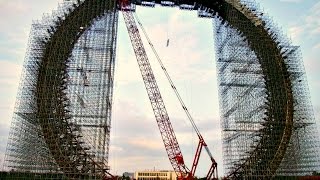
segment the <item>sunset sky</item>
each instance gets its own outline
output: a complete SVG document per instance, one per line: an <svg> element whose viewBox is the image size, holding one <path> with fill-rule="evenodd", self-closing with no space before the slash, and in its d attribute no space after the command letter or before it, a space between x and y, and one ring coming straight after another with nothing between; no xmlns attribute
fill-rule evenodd
<svg viewBox="0 0 320 180"><path fill-rule="evenodd" d="M138 7L136 12L171 76L196 122L215 158L218 162L219 172L222 176L222 153L216 70L213 25L212 19L197 18L196 11L180 11L176 8L162 8L158 5L155 9ZM121 13L119 17L113 111L111 134L110 159L111 172L115 174L121 174L125 171L133 172L137 170L154 169L172 169L167 157L153 114L125 26ZM0 122L0 167L2 165L18 87L32 21L41 18L43 13L49 13L56 8L61 0L0 0ZM292 39L294 45L300 45L308 79L311 99L314 109L315 119L319 123L320 113L320 14L320 2L316 0L257 0L264 12L273 18L274 22ZM172 123L187 164L190 168L198 141L196 135L186 117L163 73L149 47L145 44L146 48L168 111ZM198 175L203 176L209 167L207 160L202 158ZM166 45L168 38L171 42L167 48ZM202 156L206 157L205 151Z"/></svg>

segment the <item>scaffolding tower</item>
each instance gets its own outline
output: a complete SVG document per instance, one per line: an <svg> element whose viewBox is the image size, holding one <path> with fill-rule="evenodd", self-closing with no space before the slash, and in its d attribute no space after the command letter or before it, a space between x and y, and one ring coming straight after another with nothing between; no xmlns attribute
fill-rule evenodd
<svg viewBox="0 0 320 180"><path fill-rule="evenodd" d="M108 164L108 159L110 136L113 81L114 76L115 54L118 13L115 9L115 2L113 1L103 3L99 2L93 3L86 1L69 1L65 0L52 15L46 15L39 21L34 21L32 25L23 73L21 80L6 152L5 169L11 172L18 172L10 175L6 178L22 179L35 177L49 179L81 179L85 178L96 179L101 179L109 169Z"/></svg>
<svg viewBox="0 0 320 180"><path fill-rule="evenodd" d="M258 5L252 1L242 1L243 5L236 5L236 1L231 1L237 8L229 8L226 13L229 18L228 22L220 18L214 20L217 62L221 124L223 137L224 169L227 175L233 179L269 179L275 177L294 177L312 175L313 171L319 170L319 140L317 136L317 129L310 100L306 75L303 64L300 51L298 46L293 46L291 41L284 36L279 29L267 15L259 9ZM237 9L252 13L247 15L256 26L263 25L266 32L254 30L255 26L249 23L236 12ZM270 38L264 36L266 33Z"/></svg>

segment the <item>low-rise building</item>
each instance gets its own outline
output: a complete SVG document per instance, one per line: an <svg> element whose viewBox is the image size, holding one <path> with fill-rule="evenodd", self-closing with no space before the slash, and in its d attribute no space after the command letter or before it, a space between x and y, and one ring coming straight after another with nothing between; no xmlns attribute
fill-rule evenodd
<svg viewBox="0 0 320 180"><path fill-rule="evenodd" d="M139 171L135 172L134 177L137 180L176 180L177 178L177 174L173 171L162 170L158 171L151 171L145 170L147 171Z"/></svg>

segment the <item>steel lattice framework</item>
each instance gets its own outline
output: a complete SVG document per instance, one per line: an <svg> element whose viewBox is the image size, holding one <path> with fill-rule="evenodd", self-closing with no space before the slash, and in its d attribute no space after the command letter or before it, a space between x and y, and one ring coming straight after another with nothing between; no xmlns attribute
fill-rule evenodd
<svg viewBox="0 0 320 180"><path fill-rule="evenodd" d="M116 0L66 0L51 16L44 16L42 20L33 22L26 58L7 147L5 163L6 169L18 172L7 176L7 178L20 179L39 177L43 179L102 179L107 175L112 99L113 80L117 31L118 8ZM231 179L269 179L276 176L298 176L308 174L320 169L319 143L309 95L305 72L298 47L291 45L269 18L262 13L254 2L235 0L180 0L168 1L152 0L138 1L132 0L132 9L137 5L153 7L157 4L175 7L185 10L197 10L199 17L213 18L215 23L216 44L222 126L223 134L224 162L226 173Z"/></svg>

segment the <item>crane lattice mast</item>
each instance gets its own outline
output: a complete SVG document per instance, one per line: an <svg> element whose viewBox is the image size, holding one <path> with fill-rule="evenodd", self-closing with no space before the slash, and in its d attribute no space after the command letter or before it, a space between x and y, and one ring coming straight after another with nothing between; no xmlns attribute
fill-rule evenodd
<svg viewBox="0 0 320 180"><path fill-rule="evenodd" d="M176 137L171 123L163 100L154 75L149 61L141 39L138 28L135 22L132 12L128 9L123 8L127 5L122 4L122 10L123 15L126 25L136 57L140 70L151 105L159 128L166 151L173 168L175 172L181 173L177 175L181 177L189 173L189 172L184 163L183 156Z"/></svg>
<svg viewBox="0 0 320 180"><path fill-rule="evenodd" d="M174 170L174 171L178 173L178 179L191 179L193 178L198 164L201 151L204 146L212 162L212 164L207 175L207 179L211 179L215 171L217 176L217 164L207 146L195 123L173 83L163 64L145 31L138 19L138 21L148 41L162 68L174 91L189 119L199 138L199 142L194 160L192 166L191 171L187 168L184 162L182 154L176 137L173 129L167 112L165 106L164 102L162 98L154 75L141 39L138 28L135 21L130 4L127 0L123 0L120 2L120 6L134 51L135 53L140 70L147 92L162 138L170 161Z"/></svg>

